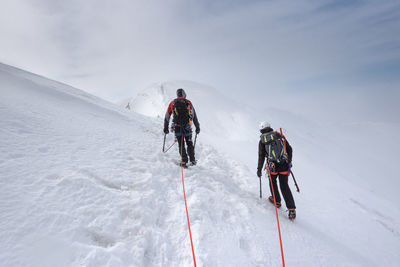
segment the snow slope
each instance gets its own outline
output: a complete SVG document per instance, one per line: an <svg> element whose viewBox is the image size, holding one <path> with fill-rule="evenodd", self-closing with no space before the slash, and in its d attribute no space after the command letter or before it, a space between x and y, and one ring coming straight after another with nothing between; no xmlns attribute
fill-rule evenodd
<svg viewBox="0 0 400 267"><path fill-rule="evenodd" d="M252 118L255 112L252 108L246 107L223 95L214 88L209 86L190 81L176 81L164 83L155 83L146 88L135 97L120 103L121 106L126 107L129 102L132 111L146 116L163 119L168 105L175 97L177 88L185 88L188 94L187 98L191 100L195 108L200 122L201 132L199 139L205 143L210 144L217 148L224 153L232 154L236 160L247 163L249 165L254 164L254 159L246 157L242 157L241 153L231 153L232 151L239 152L244 149L253 148L253 152L257 153L253 145L258 136L257 126L258 122ZM228 144L233 141L237 144L234 147Z"/></svg>
<svg viewBox="0 0 400 267"><path fill-rule="evenodd" d="M194 103L202 127L202 132L199 137L200 142L211 144L224 152L224 156L231 157L244 164L249 176L254 177L257 161L257 147L259 135L257 129L258 122L267 118L275 128L282 127L294 148L294 171L304 192L295 195L299 213L307 212L311 221L318 221L319 213L327 214L320 223L326 226L321 232L330 232L334 241L337 232L344 232L350 240L342 240L343 244L363 249L360 255L370 254L374 246L366 247L357 242L353 243L358 237L364 243L370 240L382 240L382 236L370 234L380 228L385 228L389 233L393 233L394 242L389 247L399 249L398 239L399 235L399 225L398 216L400 211L397 203L400 199L397 189L400 184L395 168L397 160L396 152L400 149L399 143L391 141L400 130L400 125L396 124L363 121L338 125L330 122L328 117L325 121L314 121L295 114L288 110L269 107L249 107L242 103L238 104L209 86L187 81L175 81L150 85L129 102L132 109L144 115L163 118L167 105L175 96L176 88L184 88L189 98ZM380 140L389 140L391 148L382 150L382 146L374 144L378 136ZM345 218L349 219L353 226L339 226ZM343 151L348 151L350 159L343 156ZM365 223L366 220L373 220L371 224ZM156 105L152 99L159 99ZM387 247L381 249L384 255ZM358 225L365 225L360 230ZM372 218L365 217L373 214Z"/></svg>
<svg viewBox="0 0 400 267"><path fill-rule="evenodd" d="M0 266L192 266L192 262L176 146L167 154L162 154L162 119L147 117L128 111L71 87L4 65L0 66ZM311 166L306 151L297 153L295 172L301 177L302 194L295 194L299 218L294 222L288 221L283 207L279 212L287 266L396 266L399 261L400 235L399 213L397 205L354 185L332 168L325 168L324 164L313 166L316 174L304 175ZM280 253L273 208L267 201L258 199L258 180L254 175L254 169L232 159L237 154L226 146L220 149L211 142L215 133L231 129L231 125L219 127L219 123L209 122L201 101L192 95L203 127L196 150L199 165L184 171L189 213L198 266L280 266ZM232 116L234 104L227 100L220 109L213 110L217 117L232 118L225 123L243 121L243 125L255 125L246 113ZM257 143L258 133L252 139L250 127L240 134L227 132L227 143ZM302 140L309 140L309 133L302 129L292 137L297 147L303 147ZM218 92L199 89L198 95L204 94L204 99L212 99ZM316 138L311 148L317 150L323 140ZM266 188L267 180L263 179L263 195L267 197ZM319 173L324 173L325 179L318 179ZM246 157L250 157L248 150L242 150ZM217 128L209 128L214 123Z"/></svg>
<svg viewBox="0 0 400 267"><path fill-rule="evenodd" d="M171 100L175 98L177 88L185 88L188 98L193 102L200 121L202 131L199 137L204 143L210 144L214 147L246 165L254 172L257 162L257 145L259 137L258 126L259 121L268 120L277 131L281 126L290 141L294 144L295 154L295 167L306 166L308 171L302 173L297 170L301 176L309 176L315 165L321 166L325 169L331 169L339 174L331 178L336 180L339 175L356 187L360 186L371 193L392 202L400 202L400 194L397 193L400 182L397 167L398 158L397 153L400 149L400 143L395 141L400 129L400 123L392 123L374 122L368 117L363 121L336 123L341 120L332 113L332 118L327 117L322 121L318 121L295 114L296 110L295 99L291 99L289 94L285 99L291 103L289 107L283 102L281 109L269 107L267 100L265 107L250 107L242 102L238 103L209 86L189 81L171 81L173 82L156 83L151 85L136 96L121 103L124 108L129 102L132 111L151 117L164 118L167 107ZM332 179L322 175L324 172L313 174L313 180Z"/></svg>

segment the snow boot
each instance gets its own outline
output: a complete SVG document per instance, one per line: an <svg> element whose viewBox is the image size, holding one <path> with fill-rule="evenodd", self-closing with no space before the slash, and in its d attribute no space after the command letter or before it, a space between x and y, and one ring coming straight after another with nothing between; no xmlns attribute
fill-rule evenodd
<svg viewBox="0 0 400 267"><path fill-rule="evenodd" d="M274 204L274 200L273 196L271 196L267 199L273 204ZM281 206L281 202L276 202L277 209L278 208L282 207Z"/></svg>
<svg viewBox="0 0 400 267"><path fill-rule="evenodd" d="M296 210L294 209L289 209L289 212L288 217L290 220L294 220L296 217Z"/></svg>
<svg viewBox="0 0 400 267"><path fill-rule="evenodd" d="M196 160L192 161L191 160L191 165L194 166L198 163L197 162Z"/></svg>
<svg viewBox="0 0 400 267"><path fill-rule="evenodd" d="M186 169L187 167L188 169L188 166L186 162L183 162L182 165L182 167Z"/></svg>

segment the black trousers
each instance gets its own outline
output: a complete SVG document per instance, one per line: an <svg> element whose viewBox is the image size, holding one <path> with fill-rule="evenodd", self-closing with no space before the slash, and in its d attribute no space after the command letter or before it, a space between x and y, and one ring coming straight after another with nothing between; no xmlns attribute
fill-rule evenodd
<svg viewBox="0 0 400 267"><path fill-rule="evenodd" d="M278 174L276 175L271 175L272 182L274 189L274 191L276 202L281 202L281 196L280 196L277 184L277 179L279 175L279 186L286 204L287 209L294 209L296 208L293 196L289 187L288 182L288 175L282 174ZM272 195L272 191L271 184L269 182L271 195Z"/></svg>
<svg viewBox="0 0 400 267"><path fill-rule="evenodd" d="M182 161L183 163L187 163L188 161L188 154L191 162L195 161L195 156L193 143L192 138L192 134L191 134L186 136L182 135L180 136L176 136L179 146L179 152L182 157ZM186 153L185 142L186 141L187 148L187 152ZM182 143L183 140L183 145Z"/></svg>

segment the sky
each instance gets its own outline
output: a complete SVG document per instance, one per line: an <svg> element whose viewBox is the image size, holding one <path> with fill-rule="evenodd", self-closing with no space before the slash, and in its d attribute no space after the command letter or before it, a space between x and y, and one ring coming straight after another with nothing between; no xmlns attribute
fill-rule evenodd
<svg viewBox="0 0 400 267"><path fill-rule="evenodd" d="M390 120L398 122L397 116L399 109L394 107L400 98L400 2L396 0L371 1L355 0L318 1L314 0L283 1L240 0L109 0L1 0L0 21L0 62L18 67L74 86L113 102L132 96L152 83L174 80L190 80L210 85L231 97L256 105L262 105L267 101L279 106L282 101L311 114L317 106L330 107L330 113L339 105L354 109L370 110L374 106L384 110ZM315 96L319 96L320 102L313 101Z"/></svg>

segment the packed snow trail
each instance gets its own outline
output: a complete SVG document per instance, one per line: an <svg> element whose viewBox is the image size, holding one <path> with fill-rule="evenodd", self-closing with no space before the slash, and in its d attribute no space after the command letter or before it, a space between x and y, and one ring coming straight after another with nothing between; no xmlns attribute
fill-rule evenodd
<svg viewBox="0 0 400 267"><path fill-rule="evenodd" d="M188 240L177 157L177 150L172 150L166 155L161 152L161 126L135 115L128 116L115 108L103 108L106 103L65 86L30 75L18 77L25 74L18 72L11 75L2 73L7 78L2 90L7 90L2 98L1 143L2 154L1 207L2 221L1 225L2 245L1 262L8 266L191 266L192 262ZM186 171L188 202L199 266L242 265L250 264L249 254L262 255L254 260L262 264L272 260L264 255L265 248L253 246L249 225L241 222L240 217L251 213L238 197L242 194L242 178L237 185L231 181L242 172L235 164L225 160L216 151L198 144L199 165ZM247 196L255 204L253 196Z"/></svg>
<svg viewBox="0 0 400 267"><path fill-rule="evenodd" d="M167 154L162 153L162 119L154 119L127 112L109 103L62 84L0 64L0 116L0 266L193 266L180 175L178 147L174 146ZM390 204L354 187L333 170L318 166L311 166L306 158L298 158L294 170L301 175L302 195L294 193L299 215L295 222L288 221L284 207L279 210L286 266L396 266L399 260L398 251L400 240L398 217L386 212ZM263 178L264 199L259 199L259 182L254 172L204 142L205 136L201 132L196 147L197 165L184 170L186 192L196 258L198 266L281 266L280 251L273 206L264 198L268 196L267 179ZM319 179L311 174L305 175L310 167L330 179ZM351 196L342 188L351 188ZM174 139L170 133L167 143Z"/></svg>
<svg viewBox="0 0 400 267"><path fill-rule="evenodd" d="M132 108L140 114L163 117L166 105L175 97L176 88L188 88L188 96L197 108L196 112L202 126L202 141L226 153L228 158L233 158L252 170L256 164L258 138L257 123L267 119L277 129L282 126L286 135L294 148L294 171L302 191L298 196L295 192L295 199L300 220L304 220L314 228L316 233L321 233L321 240L315 240L316 245L321 242L321 247L329 247L325 254L329 265L335 265L338 259L341 265L359 266L393 265L400 256L397 252L400 248L399 238L400 226L400 208L398 204L399 196L396 191L400 184L395 166L398 159L396 152L400 150L399 142L391 142L390 149L385 150L385 155L381 157L381 147L370 142L378 137L384 140L396 140L396 135L400 130L400 125L395 123L370 122L368 117L363 121L344 124L316 121L303 117L285 103L278 109L270 107L249 107L242 103L238 103L222 95L212 87L188 81L170 81L151 85L130 101ZM253 179L255 171L244 174L243 179ZM269 192L267 183L263 183L265 192ZM348 259L342 261L341 256ZM300 253L299 258L306 254ZM307 234L302 230L301 235ZM294 193L295 186L291 186ZM296 249L288 254L295 253Z"/></svg>

